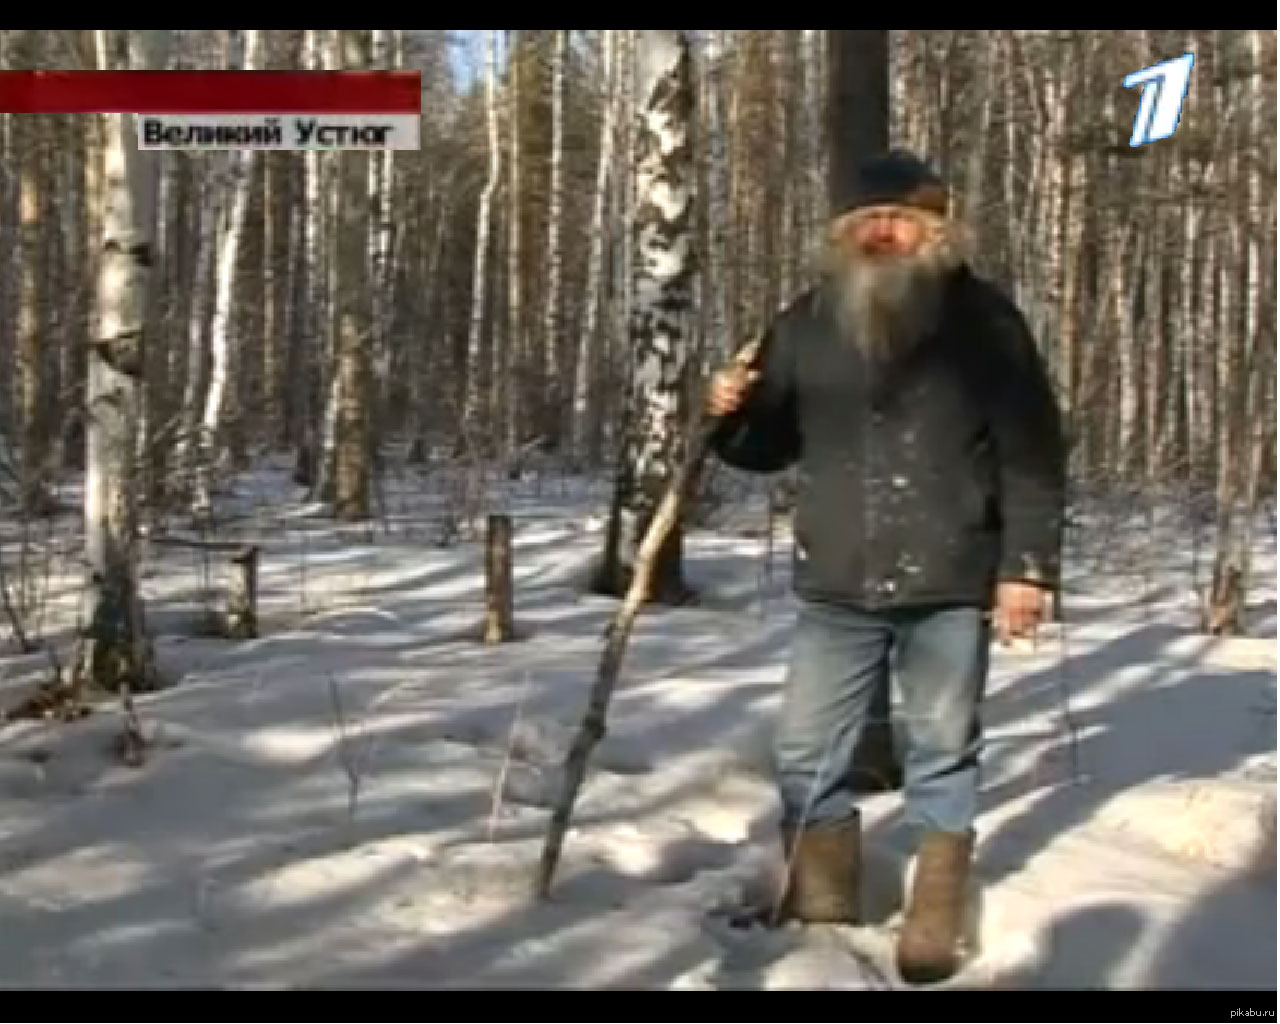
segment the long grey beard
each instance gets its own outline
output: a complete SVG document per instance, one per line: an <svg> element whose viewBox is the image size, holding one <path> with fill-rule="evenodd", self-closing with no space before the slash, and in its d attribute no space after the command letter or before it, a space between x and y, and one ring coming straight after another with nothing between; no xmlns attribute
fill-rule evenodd
<svg viewBox="0 0 1280 1024"><path fill-rule="evenodd" d="M947 272L954 266L953 260L940 252L903 258L834 257L828 268L835 292L835 307L841 335L873 365L884 367L903 357L934 331L940 320ZM834 258L840 258L840 266L834 265Z"/></svg>

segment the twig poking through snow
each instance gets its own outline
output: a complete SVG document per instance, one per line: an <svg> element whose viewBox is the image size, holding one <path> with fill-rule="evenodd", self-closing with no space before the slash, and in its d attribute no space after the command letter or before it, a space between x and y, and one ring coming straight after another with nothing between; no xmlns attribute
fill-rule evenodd
<svg viewBox="0 0 1280 1024"><path fill-rule="evenodd" d="M347 724L336 679L331 672L328 676L331 701L334 713L334 725L338 735L337 752L338 760L348 780L348 822L354 821L358 803L361 778L359 766L351 736Z"/></svg>
<svg viewBox="0 0 1280 1024"><path fill-rule="evenodd" d="M526 671L520 696L500 769L496 780L492 798L491 811L488 832L488 842L493 842L501 809L506 780L519 727L522 721L523 712L529 690L530 674Z"/></svg>

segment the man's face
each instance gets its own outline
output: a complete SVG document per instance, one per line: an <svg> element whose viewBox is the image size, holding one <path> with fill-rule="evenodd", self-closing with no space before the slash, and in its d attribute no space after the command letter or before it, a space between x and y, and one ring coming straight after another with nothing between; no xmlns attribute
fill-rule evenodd
<svg viewBox="0 0 1280 1024"><path fill-rule="evenodd" d="M945 276L958 262L950 223L937 215L908 206L884 205L853 210L831 223L825 265L836 290L838 315L845 337L873 360L883 363L907 351L932 330L937 321Z"/></svg>
<svg viewBox="0 0 1280 1024"><path fill-rule="evenodd" d="M833 226L833 233L843 242L857 253L864 256L910 257L918 253L926 236L926 227L920 215L904 207L886 205L856 210L838 219Z"/></svg>

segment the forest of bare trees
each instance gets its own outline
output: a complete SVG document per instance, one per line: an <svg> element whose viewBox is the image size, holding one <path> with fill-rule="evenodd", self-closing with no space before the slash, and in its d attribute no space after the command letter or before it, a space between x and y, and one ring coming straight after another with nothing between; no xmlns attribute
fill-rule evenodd
<svg viewBox="0 0 1280 1024"><path fill-rule="evenodd" d="M118 116L0 114L0 245L15 257L0 263L0 478L5 516L41 517L53 509L53 485L114 459L137 503L102 490L106 532L88 539L91 563L115 557L138 521L207 513L220 480L268 452L290 452L300 482L345 522L373 515L379 474L391 461L452 462L482 476L579 470L631 481L637 515L678 456L678 433L703 372L751 337L812 275L826 210L828 49L822 30L725 30L667 33L508 30L473 33L471 74L458 74L456 35L442 31L0 32L0 68L414 68L423 74L422 146L419 152L130 152ZM1083 497L1138 495L1190 504L1216 536L1214 580L1247 576L1253 516L1275 499L1276 33L1272 31L895 31L890 48L890 140L925 155L951 181L956 209L971 230L977 269L999 281L1026 311L1068 416L1073 494ZM1128 145L1140 94L1121 85L1130 71L1194 51L1190 91L1175 135L1139 149ZM118 394L105 421L85 412L110 390ZM471 517L484 511L479 483L467 497Z"/></svg>

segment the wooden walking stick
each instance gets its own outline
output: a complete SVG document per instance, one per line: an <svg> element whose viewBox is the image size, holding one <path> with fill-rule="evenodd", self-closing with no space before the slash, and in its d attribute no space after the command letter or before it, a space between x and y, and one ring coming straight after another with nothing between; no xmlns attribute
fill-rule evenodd
<svg viewBox="0 0 1280 1024"><path fill-rule="evenodd" d="M705 411L700 415L684 459L657 508L637 550L633 576L626 594L605 633L605 644L584 717L566 756L562 791L553 811L543 849L536 882L536 894L542 900L548 896L577 794L583 780L591 751L604 735L608 705L617 680L634 621L645 598L658 553L678 519L692 482L697 478L709 449L711 437L720 420ZM756 339L739 351L732 362L745 371L757 357L762 342Z"/></svg>

